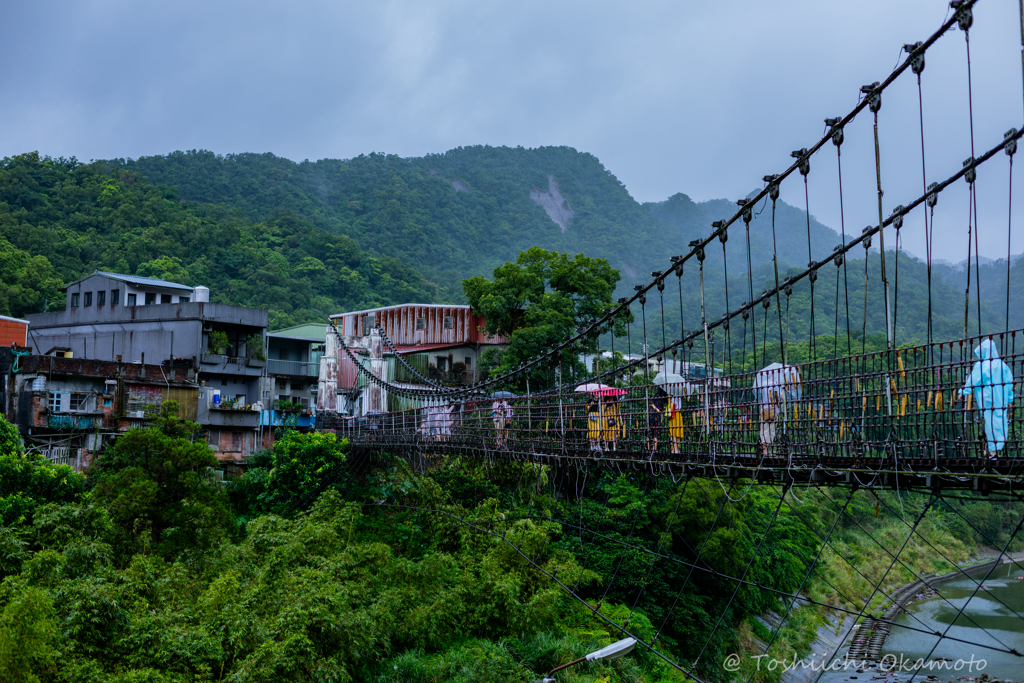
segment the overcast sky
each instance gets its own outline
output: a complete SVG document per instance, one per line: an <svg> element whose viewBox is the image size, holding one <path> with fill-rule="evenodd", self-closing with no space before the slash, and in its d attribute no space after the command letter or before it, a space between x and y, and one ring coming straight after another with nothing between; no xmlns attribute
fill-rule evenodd
<svg viewBox="0 0 1024 683"><path fill-rule="evenodd" d="M790 151L814 143L823 132L822 118L844 114L857 103L859 85L886 78L898 61L901 44L925 39L947 16L948 4L937 0L807 0L688 2L527 1L222 2L97 0L66 2L7 0L0 12L0 157L28 151L87 159L152 155L196 147L222 153L267 151L292 159L348 158L373 151L415 156L466 145L566 145L595 154L638 201L659 201L679 191L697 200L740 197L761 186L760 177L788 167ZM999 142L1007 129L1022 124L1019 4L1011 0L979 0L970 34L975 148L979 154ZM929 54L922 78L928 183L947 177L971 154L964 34L953 30ZM885 211L922 193L917 83L909 72L884 99L879 119ZM877 221L871 118L866 112L848 128L843 151L844 216L848 232ZM1008 181L1005 155L979 171L978 202L982 255L1006 256ZM958 261L966 257L969 194L961 186L943 195L936 210L935 257ZM835 148L830 147L814 159L808 183L811 214L840 230ZM902 232L907 249L924 256L923 219L919 211ZM783 187L783 199L803 207L804 189L799 175ZM1024 250L1024 238L1017 229L1011 250Z"/></svg>

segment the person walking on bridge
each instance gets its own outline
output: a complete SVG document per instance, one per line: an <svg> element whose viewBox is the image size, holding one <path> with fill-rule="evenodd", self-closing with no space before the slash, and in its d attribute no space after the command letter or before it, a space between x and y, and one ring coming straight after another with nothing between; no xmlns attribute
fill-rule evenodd
<svg viewBox="0 0 1024 683"><path fill-rule="evenodd" d="M1008 409L1015 397L1013 387L1014 378L1010 367L1000 359L995 344L989 339L984 339L974 350L974 355L978 359L973 366L964 386L959 392L960 396L972 396L977 409L982 412L986 437L985 456L994 460L1006 444L1008 429Z"/></svg>

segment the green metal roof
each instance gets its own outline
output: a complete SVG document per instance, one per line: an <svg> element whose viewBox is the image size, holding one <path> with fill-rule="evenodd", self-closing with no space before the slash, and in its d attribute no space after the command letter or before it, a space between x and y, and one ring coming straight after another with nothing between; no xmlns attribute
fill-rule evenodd
<svg viewBox="0 0 1024 683"><path fill-rule="evenodd" d="M322 342L326 341L326 323L308 323L305 324L268 332L268 336L320 341Z"/></svg>

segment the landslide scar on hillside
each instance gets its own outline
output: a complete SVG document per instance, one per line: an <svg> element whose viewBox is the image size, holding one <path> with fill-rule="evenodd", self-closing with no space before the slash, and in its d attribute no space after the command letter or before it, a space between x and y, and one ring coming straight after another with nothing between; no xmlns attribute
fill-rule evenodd
<svg viewBox="0 0 1024 683"><path fill-rule="evenodd" d="M575 213L568 201L562 195L558 184L552 175L548 175L549 183L548 193L535 190L530 191L530 198L544 208L550 219L560 226L562 232L564 233L570 220L574 217Z"/></svg>

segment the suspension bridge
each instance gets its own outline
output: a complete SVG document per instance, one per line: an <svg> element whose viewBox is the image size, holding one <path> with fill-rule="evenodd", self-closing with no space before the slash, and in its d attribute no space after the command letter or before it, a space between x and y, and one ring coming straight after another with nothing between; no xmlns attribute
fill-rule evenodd
<svg viewBox="0 0 1024 683"><path fill-rule="evenodd" d="M979 232L997 229L978 220L979 169L1005 163L1008 169L1006 244L1012 243L1012 166L1024 127L987 139L975 135L969 34L981 1L953 2L940 28L921 42L904 45L899 64L886 78L861 87L859 101L846 115L824 119L825 133L811 145L793 152L790 166L763 178L764 189L740 201L732 217L712 223L707 236L693 241L627 297L578 329L577 334L507 371L468 386L444 386L418 373L392 345L386 328L373 329L371 347L387 348L417 383L390 382L334 327L333 344L339 362L348 357L364 376L379 409L359 418L327 415L318 427L347 437L354 459L385 453L428 461L435 456L458 455L487 462L522 461L550 466L554 481L578 481L597 469L634 474L645 479L722 486L722 506L739 487L764 486L779 492L778 506L756 547L763 542L790 492L803 487L845 487L846 502L835 501L838 523L856 490L922 492L930 500L916 521L906 520L907 536L861 609L824 606L857 619L871 616L867 629L905 628L936 636L933 654L941 641L958 641L952 634L894 622L893 614L867 611L894 566L906 566L901 556L926 514L954 488L1000 496L997 500L1018 501L1024 480L1023 426L1014 404L1014 383L1024 369L1024 329L1011 329L1011 312L1024 292L1012 291L1008 250L1004 321L982 325ZM970 157L938 179L927 175L922 81L928 52L943 40L964 42ZM935 339L931 290L935 215L944 191L966 186L968 198L962 334L955 338ZM883 101L889 89L909 79L918 95L921 191L885 211L879 127L886 125ZM750 250L753 216L771 206L771 244L776 245L775 213L784 182L802 184L807 218L807 266L780 274L777 248L769 286L756 285ZM876 220L857 234L846 233L842 188L842 158L848 125L864 116L870 120L872 135L862 142L874 153ZM928 307L920 340L898 339L900 242L911 221L923 227L927 247ZM827 258L813 259L808 181L812 166L836 164L842 240ZM627 334L642 340L643 355L582 375L572 370L576 358ZM646 549L654 562L680 562L692 573L709 572L739 587L755 588L744 575L726 576L702 559L703 544L684 558ZM797 299L810 306L810 333L798 340L790 330L790 304ZM884 312L884 349L867 348L868 310ZM680 335L667 340L664 316L674 294L678 290ZM684 276L699 282L699 321L683 304ZM729 270L725 246L730 239L746 242L747 263ZM534 561L502 531L461 519L479 533L501 536L527 561ZM991 641L960 640L1019 657L1016 647ZM814 602L798 591L779 596L788 605L783 622L797 603ZM814 329L824 303L834 312L831 330ZM969 603L985 582L972 580L976 585L953 619L970 616ZM608 619L567 585L558 584L602 619ZM850 315L850 302L862 296L862 320ZM848 272L852 256L864 258L863 274ZM406 408L387 412L388 396L401 397ZM712 253L721 248L722 268L708 268ZM999 545L1000 559L1021 528L1019 522L1007 542ZM697 679L696 661L676 667ZM833 528L819 538L822 550L829 547ZM803 359L794 360L795 344L804 344ZM859 656L878 650L860 643ZM777 628L765 645L766 654L779 633ZM1006 73L1016 72L1016 64L1001 64ZM628 621L614 626L629 636ZM885 595L897 611L899 596ZM538 564L537 568L554 581L560 580ZM866 258L876 246L878 261ZM724 310L711 304L724 298Z"/></svg>

